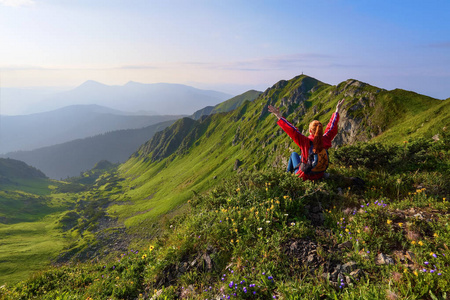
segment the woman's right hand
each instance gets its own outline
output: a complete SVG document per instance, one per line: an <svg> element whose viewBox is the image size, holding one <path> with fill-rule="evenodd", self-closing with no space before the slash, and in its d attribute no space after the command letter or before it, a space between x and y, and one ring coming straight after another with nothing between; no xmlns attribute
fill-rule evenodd
<svg viewBox="0 0 450 300"><path fill-rule="evenodd" d="M269 112L273 113L279 120L282 116L281 113L279 109L273 106L269 105L268 108Z"/></svg>
<svg viewBox="0 0 450 300"><path fill-rule="evenodd" d="M345 100L345 98L341 100L340 100L337 105L336 108L336 112L339 113L340 108Z"/></svg>

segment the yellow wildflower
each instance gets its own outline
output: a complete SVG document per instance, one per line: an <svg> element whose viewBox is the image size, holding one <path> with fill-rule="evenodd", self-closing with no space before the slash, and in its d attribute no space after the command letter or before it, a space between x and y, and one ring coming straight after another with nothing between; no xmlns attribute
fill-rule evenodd
<svg viewBox="0 0 450 300"><path fill-rule="evenodd" d="M416 241L414 241L410 242L414 245L416 244Z"/></svg>
<svg viewBox="0 0 450 300"><path fill-rule="evenodd" d="M236 192L239 192L240 190L240 188L238 188L237 187Z"/></svg>
<svg viewBox="0 0 450 300"><path fill-rule="evenodd" d="M145 259L147 256L145 253L142 257L142 259Z"/></svg>
<svg viewBox="0 0 450 300"><path fill-rule="evenodd" d="M237 238L236 243L239 243L239 240Z"/></svg>
<svg viewBox="0 0 450 300"><path fill-rule="evenodd" d="M238 229L237 228L233 231L238 232Z"/></svg>
<svg viewBox="0 0 450 300"><path fill-rule="evenodd" d="M434 233L433 235L434 237L438 237L440 236L436 233Z"/></svg>
<svg viewBox="0 0 450 300"><path fill-rule="evenodd" d="M231 243L234 243L234 241L235 240L231 239Z"/></svg>
<svg viewBox="0 0 450 300"><path fill-rule="evenodd" d="M392 222L393 221L388 219L387 222L387 224L391 224Z"/></svg>
<svg viewBox="0 0 450 300"><path fill-rule="evenodd" d="M424 245L422 241L420 241L417 243L421 246L423 246Z"/></svg>
<svg viewBox="0 0 450 300"><path fill-rule="evenodd" d="M350 231L346 228L345 231L348 232Z"/></svg>
<svg viewBox="0 0 450 300"><path fill-rule="evenodd" d="M360 233L360 230L358 228L357 233Z"/></svg>
<svg viewBox="0 0 450 300"><path fill-rule="evenodd" d="M403 226L403 223L398 223L398 226L401 227Z"/></svg>
<svg viewBox="0 0 450 300"><path fill-rule="evenodd" d="M413 272L415 276L418 276L418 272L416 271Z"/></svg>
<svg viewBox="0 0 450 300"><path fill-rule="evenodd" d="M150 253L152 250L153 252L154 247L152 244L149 248Z"/></svg>
<svg viewBox="0 0 450 300"><path fill-rule="evenodd" d="M408 273L408 269L405 268L404 271L404 273Z"/></svg>

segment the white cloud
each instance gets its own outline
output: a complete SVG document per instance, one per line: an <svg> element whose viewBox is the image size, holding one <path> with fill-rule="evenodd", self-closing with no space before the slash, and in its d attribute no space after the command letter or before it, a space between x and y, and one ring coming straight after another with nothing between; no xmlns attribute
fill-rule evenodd
<svg viewBox="0 0 450 300"><path fill-rule="evenodd" d="M36 1L32 0L0 0L0 5L12 7L17 7L34 5Z"/></svg>

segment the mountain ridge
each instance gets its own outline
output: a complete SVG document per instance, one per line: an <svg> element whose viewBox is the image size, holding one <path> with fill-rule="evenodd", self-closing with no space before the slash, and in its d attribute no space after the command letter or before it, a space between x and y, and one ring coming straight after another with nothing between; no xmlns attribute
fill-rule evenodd
<svg viewBox="0 0 450 300"><path fill-rule="evenodd" d="M21 150L30 150L52 145L63 143L72 140L104 133L110 131L125 129L140 128L164 121L179 118L177 115L156 116L132 115L106 107L92 104L90 105L78 105L70 106L47 112L20 116L0 116L0 120L2 124L0 128L0 135L2 139L0 146L0 153L4 153Z"/></svg>

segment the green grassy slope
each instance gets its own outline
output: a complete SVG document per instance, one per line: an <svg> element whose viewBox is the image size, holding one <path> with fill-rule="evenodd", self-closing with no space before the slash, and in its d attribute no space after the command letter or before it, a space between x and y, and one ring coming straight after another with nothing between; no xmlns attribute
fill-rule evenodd
<svg viewBox="0 0 450 300"><path fill-rule="evenodd" d="M144 246L124 251L113 259L51 268L35 275L27 281L0 290L0 295L7 299L28 299L34 297L41 299L152 299L337 299L445 299L450 292L450 264L448 253L450 238L448 227L450 205L447 198L449 194L450 139L447 134L437 143L419 140L400 146L388 146L381 144L345 146L331 152L336 162L331 166L332 179L315 183L307 182L284 172L264 170L240 173L217 184L208 192L190 197L184 212L161 222L159 237L144 241ZM359 176L366 180L365 190L350 184L344 178ZM381 252L389 263L380 263Z"/></svg>
<svg viewBox="0 0 450 300"><path fill-rule="evenodd" d="M180 206L196 192L207 190L222 180L237 173L232 170L237 159L243 163L240 168L250 170L273 168L281 168L290 152L290 147L295 150L295 145L277 126L274 117L267 114L266 104L281 105L288 119L298 121L299 128L305 128L311 119L316 118L326 123L334 110L337 101L343 97L348 98L344 108L351 117L358 118L359 113L366 122L361 123L360 131L375 131L374 127L383 129L376 139L394 142L418 136L430 137L440 131L447 121L449 103L402 90L384 91L352 79L337 86L330 86L307 76L300 76L288 81L281 81L262 95L252 103L247 103L230 113L213 115L201 121L181 120L141 147L130 160L121 166L119 174L127 179L122 184L123 194L117 196L117 201L128 201L126 206L122 202L109 208L109 213L123 221L129 227L149 225L162 214L166 213ZM428 131L411 132L410 136L396 133L414 121L426 118L431 114L435 114Z"/></svg>
<svg viewBox="0 0 450 300"><path fill-rule="evenodd" d="M392 146L380 146L370 143L367 149L359 146L348 149L348 153L355 153L356 161L339 165L339 161L347 161L342 153L336 152L331 173L363 177L371 188L385 188L383 192L347 193L344 200L339 198L345 185L338 182L323 187L324 195L319 200L327 204L327 209L332 210L331 201L341 200L343 204L329 216L331 221L343 216L342 211L360 205L361 199L376 201L400 201L397 207L404 209L409 200L423 207L427 201L439 212L443 210L442 201L448 195L448 150L414 142L400 146L394 143L421 136L429 139L438 133L443 140L446 134L444 127L448 125L448 101L442 101L400 90L386 91L351 79L334 87L307 76L299 76L291 80L279 82L253 102L246 102L232 112L215 114L200 120L181 119L145 144L115 172L108 172L98 178L93 188L72 196L82 200L72 212L82 217L66 234L71 236L71 246L65 250L84 251L90 243L101 242L97 227L98 217L94 213L97 208L114 222L114 226L125 226L126 234L133 237L131 244L137 247L157 243L168 251L162 251L158 261L151 261L145 274L132 273L139 279L132 279L117 273L121 286L134 287L130 297L137 297L138 291L148 296L154 288L169 287L170 283L158 284L156 280L168 272L165 263L202 250L207 243L202 239L200 244L190 238L197 236L196 229L202 228L200 236L207 235L209 227L203 224L213 224L219 210L232 208L227 200L245 205L247 213L256 204L287 195L289 189L299 184L300 190L296 195L299 207L306 205L301 199L307 193L320 194L311 184L294 181L279 174L271 174L270 170L282 170L289 154L296 146L277 126L274 117L267 113L267 104L280 106L286 117L302 130L314 118L326 123L333 112L338 100L346 98L341 125L351 121L357 124L356 132L359 138L375 138ZM272 230L262 237L261 242L272 239L271 250L259 243L236 253L234 264L242 264L247 258L255 259L264 251L274 251L276 256L284 240ZM240 172L256 173L256 178L238 180L223 187L230 194L212 198L214 204L208 207L208 200L201 203L202 210L193 210L187 202L196 200L196 195L213 190L231 178L240 178ZM402 155L411 155L419 165L412 163L400 173L384 169L372 171L369 166L360 165L362 161L372 161L378 157L390 158L391 153L396 159L395 167L402 161ZM235 248L222 244L223 232L211 236L210 244L219 244L219 272L226 271L223 267L230 262L227 254ZM283 209L276 211L277 223L285 213L295 215L288 222L305 222L293 238L301 238L313 229L300 212L288 212ZM220 285L206 274L199 272L174 284L176 289L185 284L199 282L195 289L209 283ZM267 188L260 178L266 178L276 184L285 186L268 198L259 194ZM416 200L407 195L424 184L432 191L429 197ZM266 291L282 293L283 289L291 291L301 288L291 281L288 286L266 287ZM233 195L232 190L248 188L247 198ZM433 164L440 156L445 166L433 172ZM165 226L179 224L180 230L173 236ZM134 284L138 281L142 284L143 275L148 285L145 290ZM336 233L335 240L341 242L339 229L326 224ZM182 221L190 218L190 213L200 216L191 223ZM282 224L276 227L286 234L291 229ZM80 298L96 294L83 289ZM420 147L430 147L430 153L419 153ZM61 271L79 280L68 268ZM284 272L274 266L264 265L275 272ZM225 231L240 230L232 224ZM430 248L435 252L445 241ZM386 249L371 243L373 249ZM424 126L413 121L424 119ZM234 168L238 159L240 163L238 171ZM376 271L373 266L368 265L369 272ZM240 214L233 208L234 219ZM443 222L436 225L443 232ZM410 127L411 131L405 135L403 130ZM202 212L209 216L202 220ZM150 241L148 237L163 239ZM103 249L96 249L95 253L102 253ZM95 273L102 267L94 266ZM371 292L376 292L376 288L370 287ZM418 128L426 127L426 133ZM242 220L242 226L250 226ZM264 221L276 222L273 218Z"/></svg>

